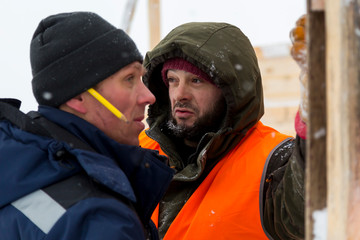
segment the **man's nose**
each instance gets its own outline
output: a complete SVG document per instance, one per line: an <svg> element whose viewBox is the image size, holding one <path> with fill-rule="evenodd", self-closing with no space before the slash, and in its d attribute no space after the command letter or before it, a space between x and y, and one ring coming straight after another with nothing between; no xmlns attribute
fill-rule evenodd
<svg viewBox="0 0 360 240"><path fill-rule="evenodd" d="M184 82L181 82L181 80L178 86L177 86L174 95L175 93L175 100L180 102L183 101L190 100L191 98L190 90L188 85Z"/></svg>
<svg viewBox="0 0 360 240"><path fill-rule="evenodd" d="M156 99L154 95L151 92L145 85L144 83L141 83L141 88L139 96L139 102L140 104L144 104L146 105L155 103Z"/></svg>

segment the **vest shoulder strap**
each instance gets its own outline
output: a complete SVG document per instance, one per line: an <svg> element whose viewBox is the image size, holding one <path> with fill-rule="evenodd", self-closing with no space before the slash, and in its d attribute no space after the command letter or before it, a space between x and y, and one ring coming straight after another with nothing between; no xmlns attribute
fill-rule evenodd
<svg viewBox="0 0 360 240"><path fill-rule="evenodd" d="M44 117L38 112L34 111L30 111L27 115L36 123L44 128L50 133L51 137L52 138L61 141L67 142L71 147L90 151L94 152L96 151L87 144L74 135L65 129L58 125L48 120Z"/></svg>
<svg viewBox="0 0 360 240"><path fill-rule="evenodd" d="M27 114L23 113L19 108L21 102L16 99L0 99L0 120L5 119L9 121L14 125L24 131L34 134L50 138L61 141L67 142L71 147L90 151L95 152L93 148L65 129L58 125L50 121L45 118L38 112L32 111Z"/></svg>
<svg viewBox="0 0 360 240"><path fill-rule="evenodd" d="M28 116L19 110L20 105L20 101L16 99L0 99L0 120L5 119L9 121L14 125L22 130L35 134L47 137L51 137L51 134L43 127L36 123Z"/></svg>

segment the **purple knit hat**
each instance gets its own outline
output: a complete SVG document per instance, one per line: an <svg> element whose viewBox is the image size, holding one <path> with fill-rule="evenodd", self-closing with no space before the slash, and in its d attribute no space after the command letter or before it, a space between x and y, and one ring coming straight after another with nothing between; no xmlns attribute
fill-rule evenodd
<svg viewBox="0 0 360 240"><path fill-rule="evenodd" d="M169 69L180 70L181 70L192 73L202 79L214 84L213 82L207 74L191 63L181 58L173 58L168 60L164 63L161 73L162 77L162 78L166 86L168 86L168 84L166 80L167 78L167 72Z"/></svg>

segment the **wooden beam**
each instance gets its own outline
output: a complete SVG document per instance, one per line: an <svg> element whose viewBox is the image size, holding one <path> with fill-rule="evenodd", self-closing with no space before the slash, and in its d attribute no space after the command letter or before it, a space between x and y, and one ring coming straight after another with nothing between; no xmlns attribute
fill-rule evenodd
<svg viewBox="0 0 360 240"><path fill-rule="evenodd" d="M328 95L327 99L328 103L327 111L328 125L329 132L327 140L328 150L328 226L328 239L360 239L360 233L359 229L360 223L360 144L359 135L360 131L359 122L360 117L359 78L360 63L359 50L360 45L359 42L359 10L358 1L333 0L329 0L326 5L327 47L327 59L328 63L327 70L328 80L327 89Z"/></svg>
<svg viewBox="0 0 360 240"><path fill-rule="evenodd" d="M306 192L305 197L306 201L305 208L305 239L308 240L314 239L314 221L313 214L318 211L323 210L326 206L326 195L327 191L326 186L326 134L327 130L326 121L326 90L325 83L326 79L325 68L325 22L324 11L312 10L311 0L308 0L307 4L308 8L306 27L308 62L308 122L307 127L306 178L305 182L306 188Z"/></svg>
<svg viewBox="0 0 360 240"><path fill-rule="evenodd" d="M150 49L153 49L157 43L159 43L161 36L160 29L160 22L161 24L160 15L160 0L149 0L148 5L149 28L150 42Z"/></svg>
<svg viewBox="0 0 360 240"><path fill-rule="evenodd" d="M325 9L325 0L311 0L311 5L310 7L311 11L324 11Z"/></svg>
<svg viewBox="0 0 360 240"><path fill-rule="evenodd" d="M120 29L122 29L127 33L129 34L131 29L131 25L135 11L137 3L137 0L128 0L125 6L123 14L123 18L120 24Z"/></svg>

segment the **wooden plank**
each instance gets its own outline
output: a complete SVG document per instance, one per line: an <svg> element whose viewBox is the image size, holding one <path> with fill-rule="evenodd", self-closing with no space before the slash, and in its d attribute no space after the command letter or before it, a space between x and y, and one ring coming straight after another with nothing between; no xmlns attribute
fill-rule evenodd
<svg viewBox="0 0 360 240"><path fill-rule="evenodd" d="M325 7L325 0L311 0L311 5L310 7L311 11L324 11Z"/></svg>
<svg viewBox="0 0 360 240"><path fill-rule="evenodd" d="M148 5L149 28L150 34L150 49L153 49L157 43L159 43L161 35L160 30L161 29L160 26L160 0L149 0Z"/></svg>
<svg viewBox="0 0 360 240"><path fill-rule="evenodd" d="M314 239L314 225L313 212L326 208L326 130L326 93L325 82L326 78L325 67L325 20L323 11L312 11L311 6L311 0L308 0L307 4L308 8L307 21L307 30L308 74L308 99L309 103L308 108L307 140L306 167L306 180L305 226L305 239L309 240Z"/></svg>
<svg viewBox="0 0 360 240"><path fill-rule="evenodd" d="M359 119L360 115L359 98L359 71L360 67L359 46L359 7L357 1L328 0L326 7L326 12L327 38L328 42L327 51L327 58L328 64L327 68L328 82L327 87L328 99L328 129L332 131L329 132L327 141L328 151L328 239L360 239L360 232L358 229L360 225L360 160Z"/></svg>

